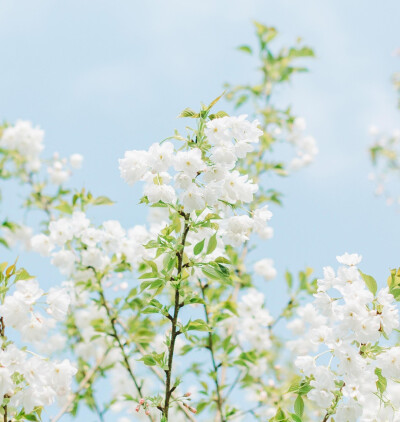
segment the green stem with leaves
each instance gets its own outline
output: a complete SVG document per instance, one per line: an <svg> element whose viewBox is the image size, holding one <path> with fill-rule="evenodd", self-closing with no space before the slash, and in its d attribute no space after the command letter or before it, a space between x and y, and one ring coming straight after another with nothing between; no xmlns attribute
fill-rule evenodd
<svg viewBox="0 0 400 422"><path fill-rule="evenodd" d="M186 242L186 238L190 229L189 218L189 214L182 213L185 222L180 244L177 253L177 275L176 279L177 283L174 287L175 291L174 298L174 312L173 316L169 315L169 318L171 322L171 335L168 350L168 360L167 369L165 370L166 378L165 398L162 410L163 417L163 421L168 421L169 406L172 394L176 388L175 384L171 388L172 369L176 338L182 333L178 329L178 320L179 310L185 305L180 302L180 295L179 291L180 287L180 279L182 274L184 250Z"/></svg>

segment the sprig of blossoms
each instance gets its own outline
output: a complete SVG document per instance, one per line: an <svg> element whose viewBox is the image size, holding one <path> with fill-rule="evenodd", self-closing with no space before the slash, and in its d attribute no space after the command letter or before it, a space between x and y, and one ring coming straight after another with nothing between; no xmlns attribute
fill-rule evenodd
<svg viewBox="0 0 400 422"><path fill-rule="evenodd" d="M206 123L204 131L204 138L201 145L190 144L188 149L175 151L172 143L153 144L148 151L127 151L124 158L120 160L120 170L122 178L131 185L140 180L145 182L144 193L150 203L156 203L160 201L170 204L175 204L177 197L182 204L185 212L214 207L218 209L224 208L224 202L235 205L238 201L245 203L250 202L258 188L246 175L242 175L234 168L239 158L243 158L246 154L253 149L252 144L257 143L262 132L258 127L258 121L249 122L244 115L237 117L227 117L217 118Z"/></svg>
<svg viewBox="0 0 400 422"><path fill-rule="evenodd" d="M0 179L8 179L12 177L16 179L21 183L30 186L29 196L23 205L28 208L37 208L46 212L49 216L53 216L54 211L64 209L66 204L65 199L69 196L70 191L61 187L72 175L73 170L81 167L83 158L80 154L72 154L69 159L60 157L58 153L53 154L52 159L46 159L42 157L44 146L44 131L38 127L34 127L30 121L19 120L13 125L6 124L0 127ZM3 235L0 240L5 246L14 246L17 242L21 242L25 248L29 250L29 238L32 233L32 229L25 225L11 221L6 218L0 225Z"/></svg>
<svg viewBox="0 0 400 422"><path fill-rule="evenodd" d="M6 420L37 420L34 415L40 418L41 411L44 407L49 406L57 400L62 402L70 392L72 379L77 371L67 358L62 361L52 361L29 350L26 346L22 347L17 346L20 342L32 344L36 349L40 349L40 343L49 340L49 331L55 327L57 321L65 320L69 305L69 296L65 290L53 288L46 295L39 286L38 282L23 269L16 270L15 264L10 266L4 263L0 265L1 272L0 277L1 281L0 330L1 341L0 356L0 396L2 397L1 412ZM10 341L11 333L16 331L19 335L20 341L15 342ZM41 307L50 317L46 318L40 310ZM11 288L15 288L13 293L9 295Z"/></svg>
<svg viewBox="0 0 400 422"><path fill-rule="evenodd" d="M297 356L295 363L305 377L300 386L291 389L301 395L306 395L325 417L323 421L350 422L396 421L400 419L398 396L399 360L395 358L398 347L393 347L392 333L399 327L399 314L397 305L388 287L377 291L377 283L372 277L361 272L357 267L361 260L361 256L354 254L346 254L336 258L342 265L336 273L331 267L324 268L324 278L318 280L318 289L313 302L297 310L297 317L288 326L299 339L289 341L288 346Z"/></svg>
<svg viewBox="0 0 400 422"><path fill-rule="evenodd" d="M400 205L400 193L398 190L398 185L400 173L400 130L395 130L389 135L380 132L378 128L374 126L370 128L370 134L374 137L374 141L369 150L372 162L374 166L374 171L370 173L369 178L375 187L374 193L378 196L383 197L386 201L387 205Z"/></svg>
<svg viewBox="0 0 400 422"><path fill-rule="evenodd" d="M306 70L306 68L295 64L298 60L314 57L314 52L310 47L303 45L300 38L296 45L289 48L284 47L277 50L271 45L278 35L276 28L266 26L259 22L254 22L258 44L258 52L248 45L243 45L237 48L246 54L255 56L259 63L260 77L256 84L243 83L236 85L226 85L228 89L227 99L233 101L236 108L251 105L255 116L259 117L263 131L261 138L261 148L250 155L247 161L243 166L247 173L259 176L264 172L272 171L279 175L286 175L302 168L313 162L318 152L316 140L311 136L305 134L306 128L306 122L304 118L294 116L290 107L282 108L275 105L272 100L276 91L281 90L282 86L291 80L292 76L298 72ZM286 144L294 148L294 153L288 155L285 149Z"/></svg>

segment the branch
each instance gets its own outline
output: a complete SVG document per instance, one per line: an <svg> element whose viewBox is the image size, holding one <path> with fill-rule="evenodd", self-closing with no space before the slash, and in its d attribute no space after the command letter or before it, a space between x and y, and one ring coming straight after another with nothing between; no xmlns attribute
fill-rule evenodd
<svg viewBox="0 0 400 422"><path fill-rule="evenodd" d="M171 396L175 388L171 388L171 380L173 360L175 346L175 342L179 332L177 329L178 316L180 308L180 300L179 285L175 287L174 308L174 314L171 323L172 327L170 344L168 350L168 369L165 371L166 375L166 381L165 398L163 410L163 415L168 422L169 407ZM178 260L177 271L177 279L179 280L182 272L183 264L183 257L186 238L190 228L189 222L189 214L182 213L185 219L185 223L180 246L181 246L180 250L177 253Z"/></svg>
<svg viewBox="0 0 400 422"><path fill-rule="evenodd" d="M116 319L112 316L110 308L106 300L102 286L99 280L99 293L102 305L105 309L111 326L112 332L112 336L117 342L118 346L121 351L123 359L123 363L127 370L129 375L133 382L139 395L139 399L143 397L142 387L139 384L130 366L128 355L126 353L125 348L121 341L120 337L116 328ZM150 420L154 422L154 419L152 415L148 415Z"/></svg>
<svg viewBox="0 0 400 422"><path fill-rule="evenodd" d="M218 379L218 367L219 367L216 363L214 348L212 333L208 331L208 348L211 354L211 358L214 371L215 375L214 380L215 386L216 388L217 398L216 402L218 411L216 418L217 419L221 418L221 422L226 422L226 419L223 414L223 406L222 408L223 403L220 386ZM202 285L201 280L199 280L199 284L201 289L202 296L204 303L203 308L204 306L205 315L207 324L209 325L210 321L209 315L209 311L207 306L206 301L205 291L206 287Z"/></svg>

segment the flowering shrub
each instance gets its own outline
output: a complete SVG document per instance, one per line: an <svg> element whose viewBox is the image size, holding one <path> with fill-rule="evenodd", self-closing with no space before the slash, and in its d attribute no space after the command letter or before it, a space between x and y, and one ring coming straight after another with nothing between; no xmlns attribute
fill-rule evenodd
<svg viewBox="0 0 400 422"><path fill-rule="evenodd" d="M139 202L149 210L147 224L124 228L117 219L98 223L86 213L91 206L113 204L106 196L94 196L86 190L68 187L72 170L81 166L83 158L77 153L64 160L56 154L49 161L42 158L44 132L23 121L2 126L0 133L1 180L16 179L27 193L21 208L41 211L42 223L31 227L3 218L1 244L12 249L19 239L26 248L47 258L68 281L45 294L25 270L1 264L0 317L0 383L3 420L41 420L44 408L58 401L61 409L49 420L56 422L68 412L75 417L84 405L103 421L109 411L111 420L188 421L353 421L398 420L397 378L399 373L395 333L399 325L396 301L400 298L400 271L392 270L387 288L377 291L376 280L356 269L361 257L347 254L337 258L342 265L337 273L325 267L323 279L317 280L309 267L295 276L286 272L287 303L277 315L269 311L263 285L278 276L273 260L266 256L250 265L249 256L252 250L273 236L271 204L280 203L280 193L264 182L267 171L284 176L310 163L318 153L314 139L304 135L305 121L272 103L272 94L294 74L306 70L295 62L314 55L311 49L300 44L274 52L271 43L278 31L256 22L262 78L258 85L227 86L227 97L238 108L254 103L255 109L233 117L218 108L223 95L198 110L185 108L179 117L188 119L188 129L144 150L128 150L119 161L120 177L130 185L140 183L144 190ZM295 146L295 156L280 158L278 144ZM250 46L241 46L242 51L253 54ZM16 339L8 340L8 330ZM22 345L28 342L34 352Z"/></svg>

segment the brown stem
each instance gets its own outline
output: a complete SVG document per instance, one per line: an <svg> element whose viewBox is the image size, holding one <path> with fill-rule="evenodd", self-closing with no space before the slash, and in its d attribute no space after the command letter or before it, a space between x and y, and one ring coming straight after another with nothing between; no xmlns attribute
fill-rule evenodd
<svg viewBox="0 0 400 422"><path fill-rule="evenodd" d="M219 367L216 363L214 347L213 339L211 331L208 334L208 348L210 352L212 364L214 372L214 381L216 389L217 397L216 401L218 412L217 418L221 420L221 422L226 422L226 419L223 414L223 403L220 386L218 378L218 367ZM199 279L199 284L201 289L202 297L204 301L204 306L203 304L207 324L209 325L210 321L208 306L207 307L205 292L206 286L203 286Z"/></svg>
<svg viewBox="0 0 400 422"><path fill-rule="evenodd" d="M171 383L173 359L176 339L180 332L177 328L178 316L180 308L183 306L180 302L179 284L175 286L174 307L174 313L171 322L171 333L170 342L168 350L168 361L166 373L166 382L164 406L162 410L163 415L168 422L169 407L171 396L176 387L175 386L171 388ZM185 223L180 246L179 251L177 251L178 264L177 265L177 276L178 284L182 271L183 257L186 238L190 228L189 221L189 214L182 213L185 219Z"/></svg>

